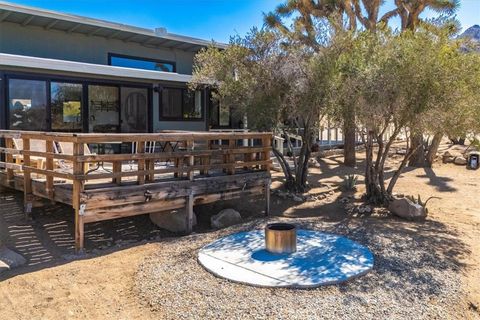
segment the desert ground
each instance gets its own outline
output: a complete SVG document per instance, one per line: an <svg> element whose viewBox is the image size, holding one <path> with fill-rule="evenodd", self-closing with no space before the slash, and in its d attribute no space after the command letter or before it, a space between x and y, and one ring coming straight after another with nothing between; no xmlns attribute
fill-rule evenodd
<svg viewBox="0 0 480 320"><path fill-rule="evenodd" d="M73 216L67 208L58 205L36 210L31 221L24 220L22 210L22 194L5 190L0 197L0 240L10 248L27 258L27 265L0 274L0 318L5 319L138 319L356 319L480 319L480 170L468 170L464 167L436 162L433 168L407 168L394 191L400 194L440 197L429 202L429 216L425 222L411 222L392 216L384 209L376 209L370 214L359 214L354 207L361 205L363 155L360 151L357 168L343 168L341 155L318 159L318 166L311 169L309 200L302 203L272 195L272 217L265 218L262 213L263 199L224 202L196 209L199 223L194 233L187 236L179 236L156 228L146 215L86 225L86 255L73 256ZM201 247L219 237L236 231L261 228L271 220L291 221L305 228L342 234L370 248L375 256L375 268L366 275L343 284L308 290L267 289L250 287L216 278L197 264L196 254ZM208 217L229 206L238 210L244 219L243 224L220 230L210 230ZM341 187L344 176L350 173L360 174L357 192L346 192ZM400 158L392 154L389 164L389 172L393 171ZM273 189L281 187L281 174L274 173ZM442 145L442 153L453 146ZM341 203L345 197L350 203Z"/></svg>

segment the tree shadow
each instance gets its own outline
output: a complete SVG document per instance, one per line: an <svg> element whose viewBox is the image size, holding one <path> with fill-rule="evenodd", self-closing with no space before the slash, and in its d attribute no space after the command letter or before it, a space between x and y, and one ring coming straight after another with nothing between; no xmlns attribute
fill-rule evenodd
<svg viewBox="0 0 480 320"><path fill-rule="evenodd" d="M457 191L457 188L454 187L448 184L454 180L452 178L446 177L437 176L433 169L431 168L423 168L426 174L422 175L417 175L417 177L422 178L427 178L429 179L428 184L435 187L435 189L441 192L450 192Z"/></svg>

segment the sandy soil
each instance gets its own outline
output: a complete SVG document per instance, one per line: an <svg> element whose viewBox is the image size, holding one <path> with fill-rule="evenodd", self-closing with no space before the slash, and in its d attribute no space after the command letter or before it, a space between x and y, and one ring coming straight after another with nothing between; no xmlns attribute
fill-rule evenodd
<svg viewBox="0 0 480 320"><path fill-rule="evenodd" d="M91 251L81 260L71 257L73 243L71 213L61 206L37 212L33 222L27 222L21 216L21 194L4 192L0 200L0 238L6 245L27 257L28 265L0 275L0 318L19 319L36 319L101 318L105 319L164 318L162 310L155 311L138 296L135 287L135 274L142 263L170 242L183 241L188 238L179 238L155 228L145 216L93 224L86 227L87 239L86 244ZM424 198L435 195L442 199L429 202L430 222L442 225L458 238L459 242L446 251L457 258L462 281L459 285L468 292L459 304L463 311L457 318L480 319L480 179L480 170L473 171L450 164L437 164L431 169L408 169L399 181L396 192L407 194L419 194ZM341 192L327 193L341 184L343 176L348 173L362 174L362 162L359 161L357 170L341 166L342 157L334 156L320 160L320 168L313 168L309 181L312 187L311 194L328 193L326 199L299 204L289 200L272 197L272 211L280 217L314 219L320 222L340 222L348 218L360 223L363 217L350 217L343 206L338 200L344 196ZM211 233L208 228L208 214L233 205L251 222L260 217L258 213L264 204L260 201L220 203L199 209L199 227L194 237L208 237ZM397 218L375 216L368 219L375 219L387 227L396 228L398 224ZM402 223L402 227L413 232L423 232L418 223ZM280 183L278 174L274 186L278 187ZM357 194L362 194L361 182Z"/></svg>

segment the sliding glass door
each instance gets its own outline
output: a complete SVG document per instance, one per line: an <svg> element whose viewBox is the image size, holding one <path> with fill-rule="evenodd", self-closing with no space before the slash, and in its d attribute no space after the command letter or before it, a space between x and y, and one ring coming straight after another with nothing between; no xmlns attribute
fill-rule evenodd
<svg viewBox="0 0 480 320"><path fill-rule="evenodd" d="M119 92L119 88L115 86L97 85L89 85L88 88L89 114L89 132L110 133L115 133L120 132L120 111Z"/></svg>
<svg viewBox="0 0 480 320"><path fill-rule="evenodd" d="M48 129L47 118L47 82L39 80L17 79L9 79L8 86L9 124L8 122L9 129L14 130L44 131Z"/></svg>
<svg viewBox="0 0 480 320"><path fill-rule="evenodd" d="M83 127L82 121L83 119L82 115L83 103L82 94L83 96L83 86L79 83L73 83L51 82L50 88L51 96L51 121L52 131L75 132L81 132Z"/></svg>

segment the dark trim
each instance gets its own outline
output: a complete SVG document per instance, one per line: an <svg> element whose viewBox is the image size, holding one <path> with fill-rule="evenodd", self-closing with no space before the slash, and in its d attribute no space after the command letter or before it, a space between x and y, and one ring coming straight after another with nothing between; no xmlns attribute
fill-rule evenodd
<svg viewBox="0 0 480 320"><path fill-rule="evenodd" d="M147 109L149 113L147 123L146 132L152 132L153 128L153 94L152 87L153 83L139 83L114 80L63 76L63 75L17 72L0 72L0 89L4 92L3 98L0 91L0 120L4 120L4 128L8 128L9 110L8 103L9 99L8 94L8 79L32 80L43 81L47 82L46 89L47 99L46 114L49 119L45 119L47 126L47 131L51 131L51 82L70 83L76 83L82 85L83 92L82 97L82 126L83 132L89 132L89 112L88 89L88 85L110 86L118 88L119 94L118 100L121 106L121 87L138 88L147 89L147 102L148 104ZM121 111L119 117L121 128ZM1 88L3 82L3 91Z"/></svg>
<svg viewBox="0 0 480 320"><path fill-rule="evenodd" d="M6 112L7 106L6 91L7 89L6 82L6 77L4 73L5 72L0 71L0 129L6 129L7 127L7 110Z"/></svg>
<svg viewBox="0 0 480 320"><path fill-rule="evenodd" d="M108 65L112 66L111 61L112 57L116 57L129 59L136 60L140 60L152 62L170 64L173 66L173 71L171 72L175 73L177 72L176 63L175 61L164 60L160 59L149 58L134 56L127 55L114 53L109 52L108 55ZM158 70L150 70L153 71L160 71Z"/></svg>
<svg viewBox="0 0 480 320"><path fill-rule="evenodd" d="M184 99L184 91L188 91L188 87L172 86L162 86L159 92L159 121L175 121L196 122L200 122L205 121L205 111L206 107L204 101L205 90L200 90L202 95L201 100L202 103L201 118L185 118L182 116L180 117L167 117L163 116L163 97L162 97L164 89L178 89L182 90L181 99L181 108L182 108L181 112L183 116Z"/></svg>

